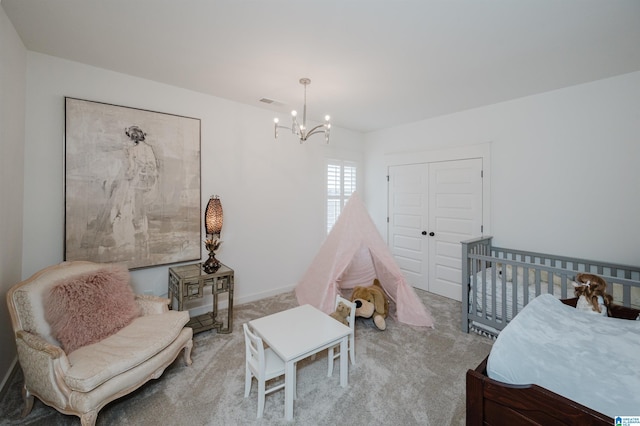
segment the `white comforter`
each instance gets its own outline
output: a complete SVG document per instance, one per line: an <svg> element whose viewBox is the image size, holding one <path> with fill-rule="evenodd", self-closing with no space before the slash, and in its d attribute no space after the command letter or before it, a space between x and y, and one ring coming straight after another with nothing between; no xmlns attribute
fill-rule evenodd
<svg viewBox="0 0 640 426"><path fill-rule="evenodd" d="M611 417L620 416L636 416L640 414L640 321L615 319L577 310L564 304L554 297L547 294L534 298L501 332L493 346L488 360L487 371L490 378L509 384L536 384Z"/></svg>

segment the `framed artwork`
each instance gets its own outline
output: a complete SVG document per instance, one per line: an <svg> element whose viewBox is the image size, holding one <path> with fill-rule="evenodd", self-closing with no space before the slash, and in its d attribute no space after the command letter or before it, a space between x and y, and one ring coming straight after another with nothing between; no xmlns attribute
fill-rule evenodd
<svg viewBox="0 0 640 426"><path fill-rule="evenodd" d="M130 269L201 259L200 181L200 119L65 97L65 260L86 260L105 263L114 262L126 263Z"/></svg>

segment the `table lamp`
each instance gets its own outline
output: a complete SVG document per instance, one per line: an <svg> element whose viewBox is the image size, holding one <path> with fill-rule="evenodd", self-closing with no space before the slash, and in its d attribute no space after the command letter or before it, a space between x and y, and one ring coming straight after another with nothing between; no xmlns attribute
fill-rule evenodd
<svg viewBox="0 0 640 426"><path fill-rule="evenodd" d="M219 238L220 237L223 221L223 212L221 202L218 196L217 195L211 196L206 208L204 216L205 228L207 236L205 242L205 246L209 253L209 258L202 264L203 270L207 273L214 273L220 268L221 264L215 257L215 250L218 249L222 242Z"/></svg>

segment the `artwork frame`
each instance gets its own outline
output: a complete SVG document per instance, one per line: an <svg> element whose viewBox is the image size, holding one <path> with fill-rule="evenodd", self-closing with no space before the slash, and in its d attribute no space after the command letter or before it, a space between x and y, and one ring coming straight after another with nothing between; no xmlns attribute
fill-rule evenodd
<svg viewBox="0 0 640 426"><path fill-rule="evenodd" d="M103 263L124 263L131 269L136 269L201 259L201 123L200 119L130 107L69 97L65 97L64 181L65 203L65 233L64 260L85 260Z"/></svg>

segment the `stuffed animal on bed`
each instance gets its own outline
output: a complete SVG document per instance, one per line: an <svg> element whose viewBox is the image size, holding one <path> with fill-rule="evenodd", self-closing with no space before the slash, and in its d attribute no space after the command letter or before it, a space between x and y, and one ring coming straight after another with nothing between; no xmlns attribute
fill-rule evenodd
<svg viewBox="0 0 640 426"><path fill-rule="evenodd" d="M585 273L578 273L574 284L574 293L578 298L576 309L608 316L608 309L613 300L612 296L606 293L607 285L606 281L601 277L597 275Z"/></svg>
<svg viewBox="0 0 640 426"><path fill-rule="evenodd" d="M378 279L374 279L373 286L358 286L354 288L351 297L351 301L355 303L356 307L355 315L359 317L372 318L376 326L380 330L386 330L386 318L389 312L389 306L388 299L382 288Z"/></svg>

